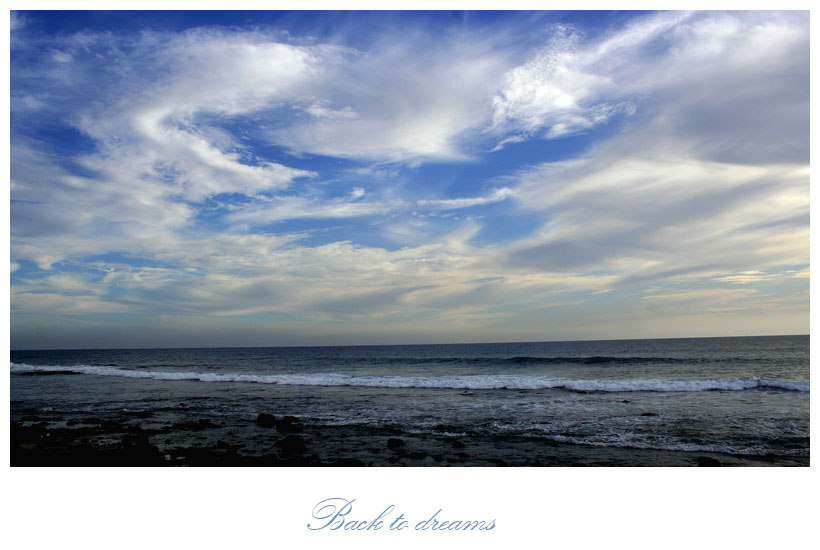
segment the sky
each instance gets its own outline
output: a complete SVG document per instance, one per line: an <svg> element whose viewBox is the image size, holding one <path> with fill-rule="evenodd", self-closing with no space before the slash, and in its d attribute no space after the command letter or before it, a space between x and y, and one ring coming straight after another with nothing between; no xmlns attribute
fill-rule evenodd
<svg viewBox="0 0 820 550"><path fill-rule="evenodd" d="M63 12L11 12L10 65L10 336L12 349L383 344L576 340L809 333L809 12Z"/></svg>

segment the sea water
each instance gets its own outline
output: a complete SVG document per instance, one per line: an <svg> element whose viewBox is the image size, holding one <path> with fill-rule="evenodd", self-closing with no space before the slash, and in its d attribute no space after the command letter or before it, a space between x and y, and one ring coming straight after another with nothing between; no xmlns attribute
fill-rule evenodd
<svg viewBox="0 0 820 550"><path fill-rule="evenodd" d="M11 351L11 420L34 414L67 420L127 412L166 414L167 422L184 410L185 417L251 419L263 412L297 416L304 422L327 425L393 426L410 433L438 432L536 437L553 441L591 446L725 453L741 456L809 457L809 336L760 337L443 345L183 349Z"/></svg>

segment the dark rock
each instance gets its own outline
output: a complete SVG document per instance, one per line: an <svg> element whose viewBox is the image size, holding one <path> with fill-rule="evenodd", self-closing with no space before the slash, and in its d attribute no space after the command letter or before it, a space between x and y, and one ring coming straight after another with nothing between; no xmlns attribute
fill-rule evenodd
<svg viewBox="0 0 820 550"><path fill-rule="evenodd" d="M122 440L120 446L124 463L128 465L143 466L157 465L163 462L163 458L159 450L156 446L151 444L147 436L143 433L138 432L126 435Z"/></svg>
<svg viewBox="0 0 820 550"><path fill-rule="evenodd" d="M453 440L452 445L454 448L461 449L466 448L466 444L459 440Z"/></svg>
<svg viewBox="0 0 820 550"><path fill-rule="evenodd" d="M290 435L274 444L287 454L303 454L306 450L306 445L303 439L298 436Z"/></svg>
<svg viewBox="0 0 820 550"><path fill-rule="evenodd" d="M262 413L257 416L256 424L262 427L268 428L276 426L277 422L276 418L274 415L266 413Z"/></svg>
<svg viewBox="0 0 820 550"><path fill-rule="evenodd" d="M703 456L699 456L697 459L697 465L700 467L721 467L722 463L718 460L711 457Z"/></svg>
<svg viewBox="0 0 820 550"><path fill-rule="evenodd" d="M644 413L643 413L639 416L647 417L660 416L656 413L648 412Z"/></svg>
<svg viewBox="0 0 820 550"><path fill-rule="evenodd" d="M393 449L397 449L405 445L405 441L401 439L397 438L389 438L387 442L387 444L388 448Z"/></svg>
<svg viewBox="0 0 820 550"><path fill-rule="evenodd" d="M626 400L622 400L622 403L630 403L630 401L625 399Z"/></svg>
<svg viewBox="0 0 820 550"><path fill-rule="evenodd" d="M422 460L426 458L428 456L427 453L419 451L410 452L407 456L412 459L417 460Z"/></svg>
<svg viewBox="0 0 820 550"><path fill-rule="evenodd" d="M286 416L277 422L276 423L276 428L278 432L283 433L299 433L303 431L302 427L296 423L300 420L298 418L291 416Z"/></svg>

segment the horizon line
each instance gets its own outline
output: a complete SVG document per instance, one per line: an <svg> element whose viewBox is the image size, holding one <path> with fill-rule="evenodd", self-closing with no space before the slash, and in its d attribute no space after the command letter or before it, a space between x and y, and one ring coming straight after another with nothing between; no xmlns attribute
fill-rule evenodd
<svg viewBox="0 0 820 550"><path fill-rule="evenodd" d="M754 335L710 336L635 338L612 338L590 339L514 341L470 342L428 343L394 344L336 344L302 345L254 346L207 346L191 347L187 346L173 347L125 347L121 348L113 347L91 348L10 348L9 352L44 351L80 351L121 350L125 351L138 350L195 350L238 349L276 349L362 347L400 347L423 346L455 346L478 345L523 344L567 343L576 342L619 342L658 340L683 340L755 338L766 338L810 336L810 332L805 334L776 334Z"/></svg>

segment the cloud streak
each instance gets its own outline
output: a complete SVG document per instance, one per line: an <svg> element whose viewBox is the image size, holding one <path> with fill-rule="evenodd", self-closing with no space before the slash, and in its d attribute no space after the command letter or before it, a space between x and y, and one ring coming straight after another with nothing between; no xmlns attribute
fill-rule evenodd
<svg viewBox="0 0 820 550"><path fill-rule="evenodd" d="M11 187L12 335L18 346L36 345L38 325L56 335L67 318L82 322L88 343L103 325L131 327L139 346L159 341L148 325L167 323L225 333L221 345L249 341L237 334L253 323L334 342L350 337L357 342L583 338L658 335L640 315L661 317L657 326L707 327L719 332L722 322L704 321L695 307L753 331L807 331L809 197L808 122L808 15L802 12L676 12L626 16L611 25L588 25L584 18L510 15L501 26L455 26L447 19L407 20L379 14L384 32L370 35L352 13L330 33L260 23L248 28L209 26L179 30L98 28L41 33L38 13L12 14ZM289 342L260 338L258 344Z"/></svg>

